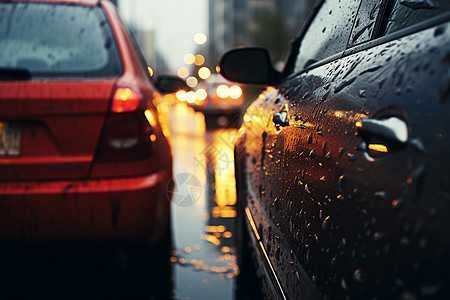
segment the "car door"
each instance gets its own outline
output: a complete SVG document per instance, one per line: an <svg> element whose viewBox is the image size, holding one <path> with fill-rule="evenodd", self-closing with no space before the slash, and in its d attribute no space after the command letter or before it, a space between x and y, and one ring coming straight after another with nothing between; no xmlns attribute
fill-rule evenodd
<svg viewBox="0 0 450 300"><path fill-rule="evenodd" d="M262 135L262 144L260 192L261 208L267 215L266 225L261 221L264 242L269 256L287 291L293 290L294 296L303 277L311 278L323 298L335 299L352 298L406 298L445 295L445 280L448 276L448 264L442 264L448 252L448 219L439 213L450 211L444 166L448 166L448 125L444 120L449 120L448 100L449 35L447 5L444 1L362 1L357 15L359 2L333 3L325 1L302 38L293 75L277 87L277 93L265 101L270 104L265 113L271 116ZM348 50L343 54L338 43L348 46ZM336 31L326 35L330 27Z"/></svg>
<svg viewBox="0 0 450 300"><path fill-rule="evenodd" d="M309 66L325 59L329 62L304 74L293 76L275 88L268 88L250 107L244 117L244 125L246 137L248 191L250 196L249 206L270 261L278 278L279 283L287 298L317 298L317 291L313 283L318 277L306 263L312 253L305 247L305 233L299 229L308 226L307 217L300 216L310 208L311 191L305 181L305 177L311 176L316 157L323 151L322 144L318 150L311 147L323 142L324 126L316 127L313 122L321 109L318 105L332 93L330 83L339 71L340 62L338 58L342 55L359 7L360 1L348 1L341 3L334 1L322 1L317 13L306 32L300 52L306 54L297 59L297 64ZM308 214L316 214L315 206ZM301 244L302 250L294 248ZM308 254L307 261L302 261Z"/></svg>

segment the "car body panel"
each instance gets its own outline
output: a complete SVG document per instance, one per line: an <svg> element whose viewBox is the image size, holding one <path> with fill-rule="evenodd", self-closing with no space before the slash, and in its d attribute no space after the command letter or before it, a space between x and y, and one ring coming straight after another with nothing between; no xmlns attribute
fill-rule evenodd
<svg viewBox="0 0 450 300"><path fill-rule="evenodd" d="M15 122L21 127L22 141L20 157L0 156L1 172L0 178L4 179L57 178L71 177L80 178L87 177L107 111L114 87L114 80L84 83L78 82L0 82L0 115L3 122Z"/></svg>
<svg viewBox="0 0 450 300"><path fill-rule="evenodd" d="M108 22L99 24L110 26L123 69L120 74L98 78L31 78L27 80L6 80L0 82L0 124L13 127L18 123L21 131L21 151L19 155L0 155L0 203L2 218L0 225L0 240L7 242L74 241L135 242L154 245L165 236L170 224L170 198L168 192L172 186L172 159L170 146L159 123L159 113L153 101L162 97L153 84L129 34L121 22L114 5L108 1L37 1L48 3L99 6ZM151 144L151 151L144 156L130 158L104 159L102 147L110 121L121 115L110 110L116 89L121 87L130 88L139 98L139 103L135 111L123 115L130 120L136 120L135 126L141 126L148 138L144 143Z"/></svg>
<svg viewBox="0 0 450 300"><path fill-rule="evenodd" d="M425 297L441 297L447 294L449 235L450 222L445 214L450 210L446 168L450 163L447 153L450 145L448 121L450 117L448 101L450 26L448 22L373 46L358 46L357 51L348 50L345 56L311 66L308 70L291 76L278 85L267 89L247 110L236 144L237 162L240 166L248 194L247 204L268 258L282 285L283 293L289 298L316 298L314 285L324 299L366 298L389 299L400 299L406 295ZM407 141L399 144L362 131L360 125L365 120L378 121L393 118L401 120L407 129ZM379 9L380 1L371 1L370 9L361 10L360 14ZM288 121L283 124L275 120L275 115L285 113ZM376 151L369 149L369 145L385 145L388 150ZM303 283L309 280L314 283L312 287ZM357 38L352 45L360 43ZM353 30L362 30L356 25Z"/></svg>
<svg viewBox="0 0 450 300"><path fill-rule="evenodd" d="M167 168L146 176L129 178L88 180L80 181L72 180L68 181L32 182L13 182L0 185L0 229L0 241L5 242L22 242L69 241L98 242L127 241L151 244L161 239L166 230L170 202L167 193L171 169Z"/></svg>

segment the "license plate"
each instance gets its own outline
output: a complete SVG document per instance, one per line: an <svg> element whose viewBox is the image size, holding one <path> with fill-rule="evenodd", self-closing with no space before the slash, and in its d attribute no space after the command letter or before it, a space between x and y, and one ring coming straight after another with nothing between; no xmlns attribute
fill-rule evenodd
<svg viewBox="0 0 450 300"><path fill-rule="evenodd" d="M15 123L9 122L0 122L0 156L19 156L21 148L21 129L19 125Z"/></svg>

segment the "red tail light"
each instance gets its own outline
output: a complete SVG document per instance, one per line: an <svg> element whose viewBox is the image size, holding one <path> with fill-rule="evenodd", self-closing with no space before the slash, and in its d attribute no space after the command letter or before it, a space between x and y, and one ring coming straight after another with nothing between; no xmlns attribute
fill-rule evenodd
<svg viewBox="0 0 450 300"><path fill-rule="evenodd" d="M126 87L118 87L115 92L113 98L112 106L111 111L117 113L129 112L136 110L141 102L141 98L135 91L130 88Z"/></svg>
<svg viewBox="0 0 450 300"><path fill-rule="evenodd" d="M152 127L141 106L143 99L137 92L128 87L118 87L113 95L112 100L111 110L107 115L104 127L96 155L96 161L101 162L114 162L134 160L145 158L153 153L153 146L152 144L155 140L155 135Z"/></svg>

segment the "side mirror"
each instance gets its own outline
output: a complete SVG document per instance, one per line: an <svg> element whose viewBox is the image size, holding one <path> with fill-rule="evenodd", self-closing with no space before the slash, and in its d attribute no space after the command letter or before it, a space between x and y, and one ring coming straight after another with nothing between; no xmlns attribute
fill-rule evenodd
<svg viewBox="0 0 450 300"><path fill-rule="evenodd" d="M182 90L189 91L190 89L184 80L176 76L172 75L161 75L156 78L155 83L156 86L161 93L165 94L174 93L180 90Z"/></svg>
<svg viewBox="0 0 450 300"><path fill-rule="evenodd" d="M258 47L244 47L242 48L233 48L222 55L219 65L221 75L231 81L242 83L264 85L274 85L279 82L283 75L273 67L268 50L266 48Z"/></svg>

